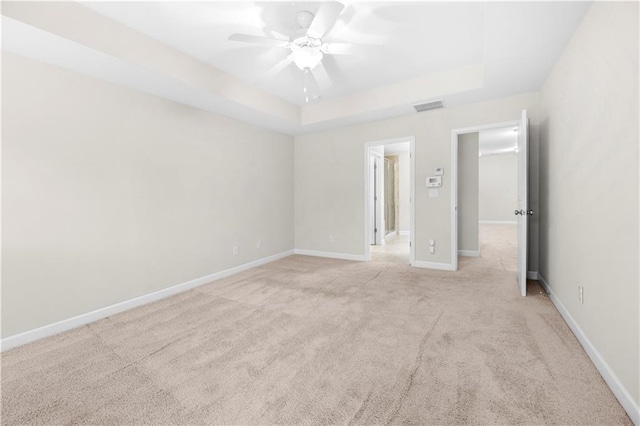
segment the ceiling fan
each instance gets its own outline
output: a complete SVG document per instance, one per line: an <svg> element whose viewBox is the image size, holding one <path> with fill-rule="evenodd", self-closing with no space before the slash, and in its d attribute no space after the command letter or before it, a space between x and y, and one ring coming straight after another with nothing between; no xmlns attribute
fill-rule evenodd
<svg viewBox="0 0 640 426"><path fill-rule="evenodd" d="M310 99L308 86L310 73L320 89L327 89L333 84L322 62L323 56L327 54L331 55L338 54L350 54L353 45L345 43L327 43L322 40L334 25L345 6L341 3L335 1L323 3L315 15L307 10L298 11L294 17L301 30L288 39L267 37L244 34L232 34L228 39L232 41L246 42L268 46L289 49L291 54L264 73L263 78L271 78L293 62L304 74L304 85L303 90L306 104Z"/></svg>

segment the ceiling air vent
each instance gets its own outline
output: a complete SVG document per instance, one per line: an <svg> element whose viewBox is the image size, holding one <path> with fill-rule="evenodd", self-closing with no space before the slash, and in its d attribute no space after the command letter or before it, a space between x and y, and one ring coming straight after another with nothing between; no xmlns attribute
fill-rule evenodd
<svg viewBox="0 0 640 426"><path fill-rule="evenodd" d="M444 108L444 104L442 100L435 100L437 101L433 101L421 104L415 105L414 106L417 112L422 112L427 111Z"/></svg>

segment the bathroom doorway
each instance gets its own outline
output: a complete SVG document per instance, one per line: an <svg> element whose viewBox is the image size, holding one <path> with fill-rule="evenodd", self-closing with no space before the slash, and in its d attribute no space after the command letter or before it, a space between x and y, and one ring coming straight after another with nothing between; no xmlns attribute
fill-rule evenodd
<svg viewBox="0 0 640 426"><path fill-rule="evenodd" d="M365 257L368 260L407 264L412 264L414 260L413 231L414 153L414 137L409 137L390 140L369 142L365 147L367 162L365 181L366 193L365 218L366 228Z"/></svg>

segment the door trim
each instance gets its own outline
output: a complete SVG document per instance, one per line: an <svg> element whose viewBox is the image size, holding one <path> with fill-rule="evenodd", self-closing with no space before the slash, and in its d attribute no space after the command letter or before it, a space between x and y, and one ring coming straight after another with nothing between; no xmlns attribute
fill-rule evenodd
<svg viewBox="0 0 640 426"><path fill-rule="evenodd" d="M410 265L414 267L415 261L415 156L415 135L381 140L377 140L366 142L364 148L364 261L371 261L370 234L370 202L369 198L370 184L369 149L373 147L387 145L404 142L409 142L410 148L410 209L409 207L410 221L409 239L410 241Z"/></svg>
<svg viewBox="0 0 640 426"><path fill-rule="evenodd" d="M451 227L451 260L452 270L456 271L458 268L458 217L457 213L458 181L457 177L458 173L458 137L463 134L472 133L495 128L515 126L520 127L520 120L511 121L481 125L455 129L451 130L451 193L450 197L451 201L450 209L451 213L450 221Z"/></svg>

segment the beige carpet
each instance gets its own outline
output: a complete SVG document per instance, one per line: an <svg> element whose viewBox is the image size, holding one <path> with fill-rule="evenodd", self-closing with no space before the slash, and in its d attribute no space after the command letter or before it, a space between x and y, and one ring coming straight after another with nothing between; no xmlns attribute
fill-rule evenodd
<svg viewBox="0 0 640 426"><path fill-rule="evenodd" d="M514 279L509 231L483 229L483 257L461 259L461 270L455 273L413 269L405 265L380 262L363 263L293 256L75 330L8 351L2 355L2 424L404 424L632 424L546 295L532 283L527 298L519 297Z"/></svg>

